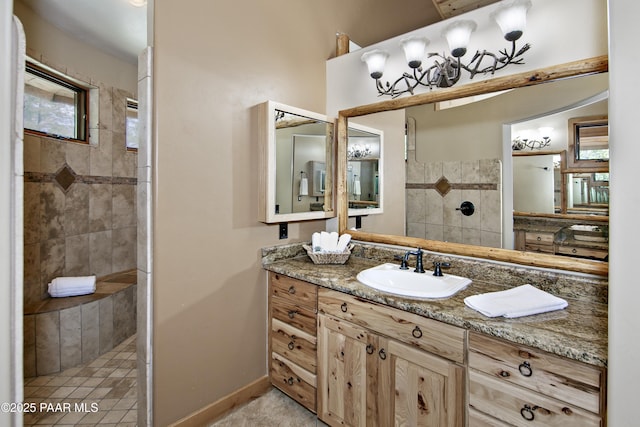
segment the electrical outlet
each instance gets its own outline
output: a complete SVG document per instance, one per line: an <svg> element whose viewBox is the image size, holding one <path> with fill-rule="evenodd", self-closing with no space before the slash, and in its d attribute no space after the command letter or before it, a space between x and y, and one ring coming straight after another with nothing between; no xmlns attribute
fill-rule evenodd
<svg viewBox="0 0 640 427"><path fill-rule="evenodd" d="M279 226L279 239L287 239L288 237L288 223L280 223Z"/></svg>

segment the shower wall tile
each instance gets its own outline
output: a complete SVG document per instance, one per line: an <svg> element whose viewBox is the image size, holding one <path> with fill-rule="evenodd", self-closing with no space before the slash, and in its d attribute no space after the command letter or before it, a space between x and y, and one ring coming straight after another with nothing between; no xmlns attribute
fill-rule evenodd
<svg viewBox="0 0 640 427"><path fill-rule="evenodd" d="M480 161L462 161L461 164L461 183L480 183Z"/></svg>
<svg viewBox="0 0 640 427"><path fill-rule="evenodd" d="M444 218L443 214L444 206L444 201L442 197L434 190L426 190L426 223L433 225L440 225L444 224Z"/></svg>
<svg viewBox="0 0 640 427"><path fill-rule="evenodd" d="M483 246L494 247L502 247L502 234L495 232L481 231L481 241Z"/></svg>
<svg viewBox="0 0 640 427"><path fill-rule="evenodd" d="M44 240L64 237L64 224L65 202L65 196L61 189L56 185L52 183L42 183L40 197L40 238Z"/></svg>
<svg viewBox="0 0 640 427"><path fill-rule="evenodd" d="M76 183L71 185L66 195L65 201L64 222L65 236L72 236L80 234L87 234L89 230L90 184Z"/></svg>
<svg viewBox="0 0 640 427"><path fill-rule="evenodd" d="M66 157L64 143L50 138L40 138L40 172L47 173L54 173L64 166Z"/></svg>
<svg viewBox="0 0 640 427"><path fill-rule="evenodd" d="M480 173L480 178L481 182L501 183L502 167L501 161L497 159L484 159L479 161Z"/></svg>
<svg viewBox="0 0 640 427"><path fill-rule="evenodd" d="M113 313L114 309L113 302L113 298L106 298L99 301L99 316L100 320L99 341L99 348L101 354L110 350L114 347L114 338L113 334L114 328L114 318Z"/></svg>
<svg viewBox="0 0 640 427"><path fill-rule="evenodd" d="M443 164L442 162L432 162L428 163L425 163L425 182L430 183L434 183L444 175Z"/></svg>
<svg viewBox="0 0 640 427"><path fill-rule="evenodd" d="M65 258L66 252L65 241L64 237L59 239L53 239L42 242L40 246L40 270L42 297L41 299L46 299L48 296L47 289L47 284L51 282L54 278L64 275L65 267Z"/></svg>
<svg viewBox="0 0 640 427"><path fill-rule="evenodd" d="M65 276L83 276L90 275L90 234L83 234L65 238Z"/></svg>
<svg viewBox="0 0 640 427"><path fill-rule="evenodd" d="M41 224L40 217L41 183L24 182L24 213L23 217L24 221L24 243L26 244L38 242L40 241L40 232Z"/></svg>
<svg viewBox="0 0 640 427"><path fill-rule="evenodd" d="M117 185L113 184L113 191L112 207L113 211L113 228L117 229L125 227L130 227L136 225L137 220L136 213L136 187L131 185Z"/></svg>
<svg viewBox="0 0 640 427"><path fill-rule="evenodd" d="M89 258L90 274L94 274L99 277L101 277L114 272L112 260L112 230L100 232L91 233L89 237Z"/></svg>
<svg viewBox="0 0 640 427"><path fill-rule="evenodd" d="M459 212L462 222L462 227L466 229L476 229L479 231L481 227L481 220L478 211L482 211L483 207L481 204L481 190L461 190L461 201L469 201L473 203L475 207L476 211L471 216L467 216L463 215Z"/></svg>
<svg viewBox="0 0 640 427"><path fill-rule="evenodd" d="M501 232L502 226L502 217L501 196L500 191L481 191L481 203L483 207L481 214L481 230L497 233Z"/></svg>
<svg viewBox="0 0 640 427"><path fill-rule="evenodd" d="M82 339L82 363L87 362L96 358L99 354L99 301L81 305Z"/></svg>
<svg viewBox="0 0 640 427"><path fill-rule="evenodd" d="M82 362L82 353L81 306L71 308L60 311L60 366L62 370L70 368L79 364Z"/></svg>
<svg viewBox="0 0 640 427"><path fill-rule="evenodd" d="M462 242L462 227L446 225L443 228L443 233L444 241L451 242Z"/></svg>
<svg viewBox="0 0 640 427"><path fill-rule="evenodd" d="M420 189L408 189L406 192L407 195L406 200L406 219L408 223L426 223L427 200L426 195L426 190Z"/></svg>
<svg viewBox="0 0 640 427"><path fill-rule="evenodd" d="M98 176L112 176L112 132L109 130L105 130L101 128L99 131L99 136L100 142L98 146L93 148L90 153L90 169L91 175Z"/></svg>
<svg viewBox="0 0 640 427"><path fill-rule="evenodd" d="M112 191L113 186L110 184L90 184L89 207L89 228L91 232L103 231L112 229L112 200L113 196Z"/></svg>
<svg viewBox="0 0 640 427"><path fill-rule="evenodd" d="M126 140L125 133L119 132L114 132L112 135L112 157L113 171L112 173L114 177L131 177L135 176L135 164L128 155L126 148Z"/></svg>
<svg viewBox="0 0 640 427"><path fill-rule="evenodd" d="M151 209L150 190L151 184L145 181L138 181L136 200L137 234L137 268L145 272L151 272L151 263L147 256L147 252L151 245L149 232L147 224L150 224Z"/></svg>
<svg viewBox="0 0 640 427"><path fill-rule="evenodd" d="M23 317L23 350L24 348L23 357L23 373L24 377L31 377L36 376L36 348L35 350L36 337L35 320L36 316L32 315L27 315Z"/></svg>
<svg viewBox="0 0 640 427"><path fill-rule="evenodd" d="M426 224L424 223L412 223L408 222L407 225L407 236L415 237L420 238L427 238L426 235Z"/></svg>
<svg viewBox="0 0 640 427"><path fill-rule="evenodd" d="M66 162L69 167L78 175L90 175L90 153L92 149L88 144L72 143L67 143L65 148Z"/></svg>
<svg viewBox="0 0 640 427"><path fill-rule="evenodd" d="M40 301L42 296L40 272L40 243L33 243L24 245L23 289L23 298L25 305L31 304Z"/></svg>
<svg viewBox="0 0 640 427"><path fill-rule="evenodd" d="M466 244L475 245L482 245L481 232L478 228L466 228L462 227L462 243Z"/></svg>
<svg viewBox="0 0 640 427"><path fill-rule="evenodd" d="M462 190L451 190L443 199L444 202L443 207L443 224L446 226L450 226L459 228L462 227L462 216L463 218L462 212L455 210L460 207L462 202ZM454 242L460 242L460 240L447 240Z"/></svg>
<svg viewBox="0 0 640 427"><path fill-rule="evenodd" d="M417 162L415 159L415 150L411 150L407 152L406 175L406 182L415 183L425 183L425 164L421 162Z"/></svg>
<svg viewBox="0 0 640 427"><path fill-rule="evenodd" d="M425 233L426 239L433 240L444 241L444 229L441 224L437 225L429 224L425 224Z"/></svg>
<svg viewBox="0 0 640 427"><path fill-rule="evenodd" d="M36 334L36 368L38 375L45 375L60 371L60 323L59 312L54 312L46 313L36 316L35 326Z"/></svg>
<svg viewBox="0 0 640 427"><path fill-rule="evenodd" d="M113 271L122 271L136 268L137 231L135 226L118 229L114 229L112 232L112 265Z"/></svg>
<svg viewBox="0 0 640 427"><path fill-rule="evenodd" d="M113 302L113 336L114 344L120 343L122 341L132 334L135 329L135 308L133 304L133 294L134 288L130 287L125 291L114 295Z"/></svg>
<svg viewBox="0 0 640 427"><path fill-rule="evenodd" d="M451 182L459 183L462 182L462 169L460 161L449 161L447 162L442 162L443 168L443 175Z"/></svg>
<svg viewBox="0 0 640 427"><path fill-rule="evenodd" d="M133 98L127 91L120 89L114 88L112 91L112 129L115 130L126 129L126 106L128 97Z"/></svg>
<svg viewBox="0 0 640 427"><path fill-rule="evenodd" d="M41 148L40 137L26 133L24 135L23 146L24 168L25 172L41 172L41 158L40 154Z"/></svg>
<svg viewBox="0 0 640 427"><path fill-rule="evenodd" d="M97 85L99 88L99 129L104 130L113 130L113 103L112 88L108 87L99 81Z"/></svg>

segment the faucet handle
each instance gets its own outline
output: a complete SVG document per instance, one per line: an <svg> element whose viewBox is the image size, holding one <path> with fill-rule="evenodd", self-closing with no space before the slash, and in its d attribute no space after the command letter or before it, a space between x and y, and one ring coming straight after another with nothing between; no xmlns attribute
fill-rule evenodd
<svg viewBox="0 0 640 427"><path fill-rule="evenodd" d="M433 276L442 277L443 275L441 268L443 267L447 268L451 266L451 264L447 262L433 262L434 268Z"/></svg>
<svg viewBox="0 0 640 427"><path fill-rule="evenodd" d="M394 254L394 259L396 260L400 260L401 262L401 264L399 268L402 270L407 270L408 268L408 264L407 266L408 260L408 254L403 255L405 256L395 255Z"/></svg>

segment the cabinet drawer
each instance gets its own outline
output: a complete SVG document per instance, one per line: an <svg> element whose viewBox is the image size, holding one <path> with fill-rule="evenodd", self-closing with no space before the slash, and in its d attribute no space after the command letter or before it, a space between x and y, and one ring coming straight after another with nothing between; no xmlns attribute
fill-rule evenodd
<svg viewBox="0 0 640 427"><path fill-rule="evenodd" d="M272 351L278 353L294 363L315 374L317 369L316 352L316 337L303 332L277 319L272 319L272 331L271 340Z"/></svg>
<svg viewBox="0 0 640 427"><path fill-rule="evenodd" d="M316 412L316 376L308 372L302 368L272 352L271 365L271 378L272 384L297 401L311 411Z"/></svg>
<svg viewBox="0 0 640 427"><path fill-rule="evenodd" d="M317 311L317 286L312 284L295 279L276 273L270 272L271 295L281 298L290 302L309 309L313 311Z"/></svg>
<svg viewBox="0 0 640 427"><path fill-rule="evenodd" d="M429 352L459 363L464 363L464 343L466 334L466 330L414 314L368 301L363 301L353 296L323 288L318 291L319 310L323 312L366 328L408 344L414 345Z"/></svg>
<svg viewBox="0 0 640 427"><path fill-rule="evenodd" d="M608 255L608 251L603 250L586 248L570 246L558 246L557 253L567 255L593 258L600 259L604 259Z"/></svg>
<svg viewBox="0 0 640 427"><path fill-rule="evenodd" d="M554 253L554 246L552 245L536 244L531 244L527 243L525 246L525 250L530 252L549 253Z"/></svg>
<svg viewBox="0 0 640 427"><path fill-rule="evenodd" d="M471 427L509 427L509 424L504 423L494 418L476 410L473 408L469 408L468 415L468 425Z"/></svg>
<svg viewBox="0 0 640 427"><path fill-rule="evenodd" d="M564 402L549 398L537 393L501 380L469 369L469 403L470 407L499 419L509 424L517 426L528 426L551 427L557 426L568 427L599 427L603 424L600 417Z"/></svg>
<svg viewBox="0 0 640 427"><path fill-rule="evenodd" d="M316 333L316 311L311 309L299 306L287 300L277 297L273 297L271 300L271 316L296 328L315 337Z"/></svg>
<svg viewBox="0 0 640 427"><path fill-rule="evenodd" d="M605 375L602 369L574 361L551 355L542 351L492 338L475 333L469 333L469 367L485 373L495 378L499 383L512 383L572 404L597 414L601 413L601 397L604 393Z"/></svg>
<svg viewBox="0 0 640 427"><path fill-rule="evenodd" d="M552 233L530 232L526 232L525 237L525 242L528 244L552 245L554 241L554 234Z"/></svg>

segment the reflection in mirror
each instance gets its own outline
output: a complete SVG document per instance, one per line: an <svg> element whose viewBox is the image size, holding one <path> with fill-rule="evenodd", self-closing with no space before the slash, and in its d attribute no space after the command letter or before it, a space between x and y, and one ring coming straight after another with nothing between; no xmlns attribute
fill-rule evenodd
<svg viewBox="0 0 640 427"><path fill-rule="evenodd" d="M338 123L346 128L351 122L350 118L368 114L405 108L407 123L415 122L415 138L414 169L410 165L412 154L407 155L405 189L407 232L418 231L414 236L408 233L403 236L378 234L374 228L366 228L354 234L354 238L375 242L408 245L426 245L432 250L462 255L479 256L497 260L601 274L606 274L607 264L576 260L554 255L536 256L514 250L514 229L512 165L512 147L509 123L514 123L571 105L607 90L606 57L582 62L581 72L571 64L565 64L534 72L535 80L526 72L516 78L505 79L495 78L491 85L468 84L465 88L441 93L420 94L401 102L384 102L356 107L341 111ZM468 200L475 204L475 215L463 217L459 209L462 202ZM453 108L443 108L437 101L450 101L458 91L465 99ZM342 216L345 206L346 195L340 195L340 230L346 229L346 218ZM425 231L434 224L440 228L443 238L435 239ZM346 138L339 132L339 150L346 150ZM486 98L476 96L487 94L487 87L491 87L498 95ZM565 77L583 74L578 78L552 80L564 74ZM530 84L540 82L541 77L547 79L545 84ZM396 171L399 165L394 164L389 167ZM551 139L561 140L560 136L552 135ZM408 136L407 144L410 148L412 143ZM413 208L418 209L414 214L408 211ZM448 201L447 195L455 196Z"/></svg>
<svg viewBox="0 0 640 427"><path fill-rule="evenodd" d="M350 216L377 214L383 212L382 197L382 154L383 135L382 131L353 123L348 127L347 164L347 188Z"/></svg>
<svg viewBox="0 0 640 427"><path fill-rule="evenodd" d="M609 141L608 116L604 114L602 115L587 117L576 117L569 120L569 156L568 169L576 169L598 171L604 171L608 170L609 153Z"/></svg>
<svg viewBox="0 0 640 427"><path fill-rule="evenodd" d="M270 101L260 105L261 119L261 167L260 176L265 185L261 189L260 220L267 223L295 221L324 218L335 216L332 204L332 160L334 132L334 126L325 116Z"/></svg>

